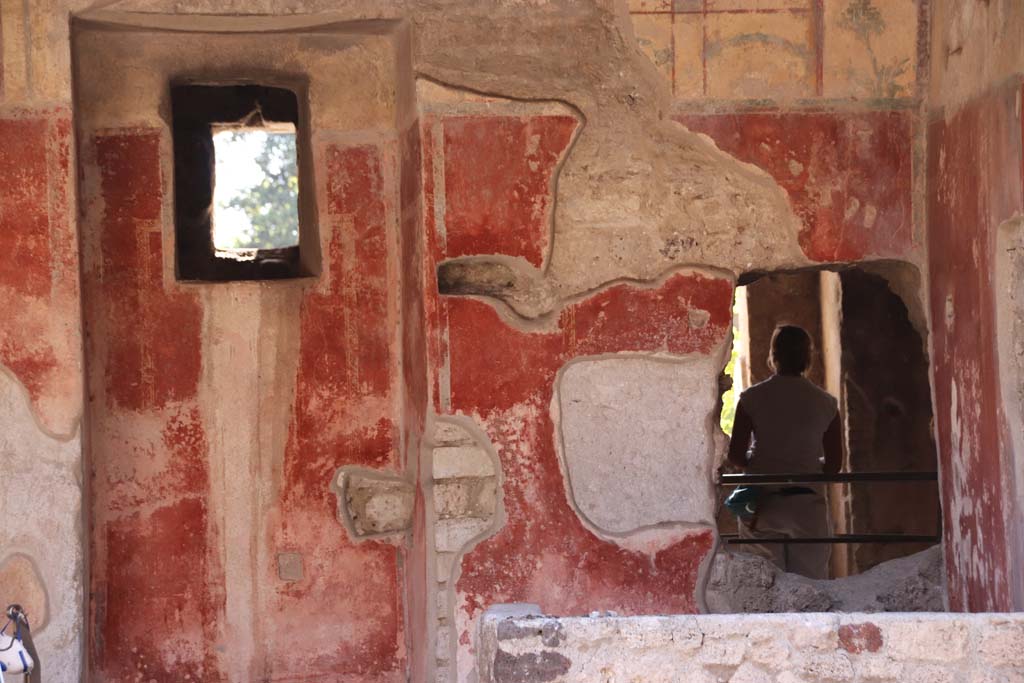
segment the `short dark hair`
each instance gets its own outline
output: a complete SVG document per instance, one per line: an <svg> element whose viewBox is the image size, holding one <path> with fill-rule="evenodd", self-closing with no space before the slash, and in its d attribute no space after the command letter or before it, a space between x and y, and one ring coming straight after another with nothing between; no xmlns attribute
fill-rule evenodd
<svg viewBox="0 0 1024 683"><path fill-rule="evenodd" d="M792 325L782 325L777 327L772 337L769 363L778 374L799 375L804 373L810 365L811 360L812 344L811 338L803 328Z"/></svg>

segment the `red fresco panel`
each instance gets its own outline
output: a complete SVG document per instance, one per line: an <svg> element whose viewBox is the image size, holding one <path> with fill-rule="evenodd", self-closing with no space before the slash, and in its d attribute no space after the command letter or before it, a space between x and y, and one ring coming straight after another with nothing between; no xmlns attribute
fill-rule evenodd
<svg viewBox="0 0 1024 683"><path fill-rule="evenodd" d="M499 254L522 257L538 268L543 264L548 249L553 198L552 189L554 176L579 124L572 116L466 116L445 118L443 122L445 191L445 226L448 257L482 254Z"/></svg>
<svg viewBox="0 0 1024 683"><path fill-rule="evenodd" d="M301 304L299 356L293 414L285 456L283 482L279 500L270 515L271 547L300 551L306 566L303 580L283 585L277 578L272 554L262 570L271 593L261 609L265 672L269 680L310 681L346 680L403 681L405 664L402 589L398 550L392 545L377 542L353 543L337 522L337 499L328 487L338 467L351 464L394 471L399 465L396 455L398 440L394 419L392 343L393 315L388 310L388 235L381 151L373 146L326 146L324 155L327 178L327 219L330 223L330 242L325 254L324 275Z"/></svg>
<svg viewBox="0 0 1024 683"><path fill-rule="evenodd" d="M442 406L446 388L436 379L450 362L450 412L472 415L483 425L502 458L507 524L493 537L478 544L462 559L462 573L456 587L471 620L492 603L538 602L553 613L578 614L605 608L628 614L697 611L696 584L699 567L713 549L712 530L697 530L651 557L600 540L584 527L566 498L549 411L557 371L573 357L625 351L661 351L681 354L706 353L725 341L731 322L732 282L698 275L675 275L657 288L618 285L565 309L554 332L523 332L510 327L490 305L470 298L445 297L438 300L435 281L427 289L430 336L430 359L435 379L434 392ZM565 153L578 122L569 117L535 117L528 119L485 117L423 121L425 222L428 273L444 258L472 254L522 255L537 266L545 256L548 216L541 224L529 207L549 207L554 193L550 176L537 183L529 177L532 149L524 144L525 131L555 130L559 133L545 158L552 169ZM702 328L691 327L689 312L697 308L710 312L710 321ZM545 239L523 242L517 231L524 222ZM436 158L444 160L444 198L432 170ZM445 233L435 225L434 206L445 202ZM499 172L474 166L493 162L507 176L491 184L488 174ZM442 125L444 150L434 149L432 134ZM460 643L468 644L470 633L459 633Z"/></svg>
<svg viewBox="0 0 1024 683"><path fill-rule="evenodd" d="M93 138L100 194L84 204L100 212L97 235L96 262L87 264L84 277L90 357L96 366L89 393L105 390L107 402L95 402L92 414L92 504L91 617L93 628L90 648L93 672L113 680L133 680L139 676L161 683L181 678L180 661L189 661L197 678L221 680L214 645L223 608L223 577L210 535L206 498L209 489L206 433L195 401L201 367L202 310L194 294L165 289L160 217L163 200L159 129L109 130ZM103 352L97 354L96 332L101 330Z"/></svg>
<svg viewBox="0 0 1024 683"><path fill-rule="evenodd" d="M1010 472L1005 442L996 345L995 291L993 282L995 227L1024 207L1020 181L1006 170L1021 168L1021 141L1015 115L1014 91L993 93L972 103L947 120L938 120L930 125L928 170L930 303L933 328L933 369L947 564L948 590L951 609L959 611L1000 611L1012 609L1007 536L1003 482Z"/></svg>
<svg viewBox="0 0 1024 683"><path fill-rule="evenodd" d="M162 196L159 131L102 134L96 138L97 163L100 169L104 212L101 243L101 269L99 274L107 329L106 384L108 403L128 409L156 408L194 397L201 373L200 340L202 311L195 294L164 291L160 221Z"/></svg>
<svg viewBox="0 0 1024 683"><path fill-rule="evenodd" d="M101 211L92 266L85 271L94 388L106 390L106 401L98 401L93 416L92 653L93 671L112 680L178 680L184 660L197 680L223 681L217 644L223 636L225 578L219 560L223 541L207 510L210 492L206 433L196 398L201 367L202 306L194 287L183 289L163 281L160 131L117 131L98 135L94 144L103 201L86 202ZM349 464L393 470L398 466L393 341L396 311L391 310L390 254L381 153L375 146L327 147L322 155L328 192L322 217L329 235L322 277L302 294L299 313L299 346L292 417L280 475L261 536L270 550L254 558L258 587L254 596L256 651L251 664L262 680L399 682L405 671L402 588L399 551L392 544L351 542L337 520L337 499L329 488L338 467ZM305 579L287 584L277 578L277 551L301 552ZM154 424L163 436L153 440Z"/></svg>
<svg viewBox="0 0 1024 683"><path fill-rule="evenodd" d="M905 111L852 113L762 112L738 114L695 114L676 117L686 128L709 135L722 150L767 171L789 195L792 207L804 226L799 236L800 245L809 259L824 262L856 261L868 257L908 258L916 248L912 217L912 145L913 113Z"/></svg>
<svg viewBox="0 0 1024 683"><path fill-rule="evenodd" d="M81 409L78 324L79 300L77 244L69 198L74 178L70 170L71 119L67 108L38 110L13 110L0 114L0 291L5 303L5 324L0 326L0 360L26 388L41 422L54 433L68 433L73 430Z"/></svg>
<svg viewBox="0 0 1024 683"><path fill-rule="evenodd" d="M584 527L568 503L554 443L554 429L549 413L557 370L574 357L626 351L660 351L678 354L707 353L725 341L731 322L732 284L727 280L694 275L675 275L655 290L619 285L569 307L561 315L556 333L527 333L510 328L489 305L472 299L450 298L444 302L449 310L453 412L474 415L484 425L502 460L507 523L495 536L479 544L464 557L457 591L466 598L463 607L471 619L492 603L538 602L553 614L583 614L595 609L610 609L624 614L696 612L698 608L695 595L698 569L713 547L712 531L698 531L651 557L600 540ZM697 309L710 312L709 322L701 328L691 327L688 313Z"/></svg>
<svg viewBox="0 0 1024 683"><path fill-rule="evenodd" d="M0 182L0 281L21 296L44 297L50 292L50 216L48 187L51 181L51 170L48 165L47 149L51 141L51 121L47 117L34 118L0 118Z"/></svg>

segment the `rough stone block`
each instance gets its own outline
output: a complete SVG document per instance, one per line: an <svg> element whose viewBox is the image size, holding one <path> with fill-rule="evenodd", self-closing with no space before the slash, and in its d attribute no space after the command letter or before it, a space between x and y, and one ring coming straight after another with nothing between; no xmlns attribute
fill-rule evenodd
<svg viewBox="0 0 1024 683"><path fill-rule="evenodd" d="M772 671L776 671L788 665L790 657L790 649L783 639L782 634L777 631L774 636L751 643L747 656L748 660Z"/></svg>
<svg viewBox="0 0 1024 683"><path fill-rule="evenodd" d="M713 390L689 392L682 398L679 388L707 386L706 378L716 375L715 362L708 356L677 362L641 357L617 357L573 362L563 370L557 389L563 455L574 500L586 519L603 531L621 533L656 524L675 521L698 522L711 518L710 453L709 416L717 399ZM680 457L684 443L691 457Z"/></svg>
<svg viewBox="0 0 1024 683"><path fill-rule="evenodd" d="M457 519L439 520L435 526L435 544L438 552L458 552L471 540L488 529L490 525L490 521L470 518L468 519Z"/></svg>
<svg viewBox="0 0 1024 683"><path fill-rule="evenodd" d="M471 477L488 477L496 474L490 455L483 448L476 446L446 446L433 449L433 476L435 480L452 478Z"/></svg>
<svg viewBox="0 0 1024 683"><path fill-rule="evenodd" d="M978 650L986 662L993 666L1020 666L1024 652L1024 624L997 623L991 631L982 634L979 645Z"/></svg>
<svg viewBox="0 0 1024 683"><path fill-rule="evenodd" d="M809 650L814 650L823 652L836 650L837 644L837 626L835 617L818 617L804 616L795 624L791 627L790 640L794 649L801 652L805 652Z"/></svg>
<svg viewBox="0 0 1024 683"><path fill-rule="evenodd" d="M697 656L699 661L706 665L737 666L742 662L747 649L746 641L738 639L723 640L705 641Z"/></svg>
<svg viewBox="0 0 1024 683"><path fill-rule="evenodd" d="M865 681L895 681L903 679L903 664L885 655L870 657L860 657L855 662L855 668L858 678Z"/></svg>
<svg viewBox="0 0 1024 683"><path fill-rule="evenodd" d="M436 597L436 607L438 618L445 617L449 614L449 592L444 585L437 590Z"/></svg>
<svg viewBox="0 0 1024 683"><path fill-rule="evenodd" d="M451 657L452 629L450 626L442 626L437 628L436 635L436 658L439 660L447 660Z"/></svg>
<svg viewBox="0 0 1024 683"><path fill-rule="evenodd" d="M451 577L455 559L457 554L453 552L442 552L438 551L435 558L436 564L437 580L442 583L449 581Z"/></svg>
<svg viewBox="0 0 1024 683"><path fill-rule="evenodd" d="M774 683L774 677L763 669L750 663L742 663L739 667L729 679L729 683Z"/></svg>
<svg viewBox="0 0 1024 683"><path fill-rule="evenodd" d="M964 623L950 620L942 623L932 624L929 629L922 629L912 622L888 623L883 625L882 630L884 641L891 655L899 659L913 661L955 662L966 658L969 641L969 631Z"/></svg>
<svg viewBox="0 0 1024 683"><path fill-rule="evenodd" d="M435 445L467 445L472 444L474 440L471 434L464 428L460 425L449 421L440 420L435 424L433 441Z"/></svg>
<svg viewBox="0 0 1024 683"><path fill-rule="evenodd" d="M464 517L489 518L494 514L496 506L496 479L492 477L480 479L460 479L442 480L433 487L435 511L441 519Z"/></svg>
<svg viewBox="0 0 1024 683"><path fill-rule="evenodd" d="M343 472L339 477L348 515L356 536L364 536L405 531L411 526L415 493L414 488L409 482L396 478L347 472Z"/></svg>
<svg viewBox="0 0 1024 683"><path fill-rule="evenodd" d="M703 641L703 634L695 621L680 623L677 621L671 626L672 640L676 647L686 653L694 652L700 647Z"/></svg>
<svg viewBox="0 0 1024 683"><path fill-rule="evenodd" d="M797 674L803 678L813 681L845 681L852 680L854 676L854 671L852 663L849 657L843 653L838 652L826 654L800 654L796 656L794 663Z"/></svg>

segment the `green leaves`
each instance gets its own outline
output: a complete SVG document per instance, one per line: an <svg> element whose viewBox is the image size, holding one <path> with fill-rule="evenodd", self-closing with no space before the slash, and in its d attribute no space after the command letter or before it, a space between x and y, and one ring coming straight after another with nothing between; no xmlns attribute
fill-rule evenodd
<svg viewBox="0 0 1024 683"><path fill-rule="evenodd" d="M243 211L252 226L236 236L230 248L247 249L270 249L298 245L298 183L295 135L286 133L265 133L266 141L256 158L256 164L262 174L262 179L256 184L236 194L222 207ZM232 132L231 141L238 141L242 136L254 134L249 132Z"/></svg>

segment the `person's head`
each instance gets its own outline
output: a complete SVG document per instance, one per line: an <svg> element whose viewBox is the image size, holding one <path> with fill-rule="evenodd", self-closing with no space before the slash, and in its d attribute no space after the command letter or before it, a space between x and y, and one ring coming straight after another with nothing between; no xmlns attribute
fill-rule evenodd
<svg viewBox="0 0 1024 683"><path fill-rule="evenodd" d="M806 331L800 327L791 325L783 325L776 328L772 338L769 364L775 373L782 375L802 375L810 367L812 348L812 342Z"/></svg>

